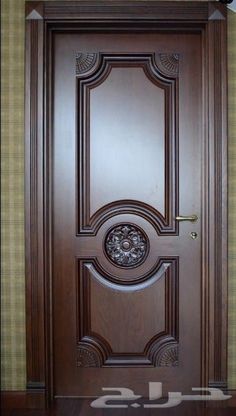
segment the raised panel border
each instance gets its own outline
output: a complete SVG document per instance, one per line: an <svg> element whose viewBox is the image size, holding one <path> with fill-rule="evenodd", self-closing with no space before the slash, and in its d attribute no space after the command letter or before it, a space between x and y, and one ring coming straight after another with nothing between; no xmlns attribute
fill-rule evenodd
<svg viewBox="0 0 236 416"><path fill-rule="evenodd" d="M27 373L28 391L34 386L39 387L48 405L53 401L54 394L53 371L53 345L51 289L52 281L51 253L53 244L51 231L52 227L51 201L53 197L51 175L51 117L52 73L51 56L53 47L52 36L56 31L93 30L119 31L132 30L140 32L151 32L156 30L157 24L159 32L168 30L202 34L202 62L204 95L202 108L204 121L202 159L202 193L203 197L202 224L203 241L202 250L202 338L201 359L202 365L201 386L227 387L227 202L227 65L227 7L217 2L179 2L139 1L101 1L98 8L94 1L89 0L78 2L72 1L44 2L26 1L26 38L25 153L25 221L26 249L26 315L27 337ZM43 114L45 122L42 129ZM216 232L218 238L213 238Z"/></svg>
<svg viewBox="0 0 236 416"><path fill-rule="evenodd" d="M77 168L78 174L77 204L79 213L78 224L78 235L96 235L99 228L107 219L114 215L127 213L131 208L134 213L143 217L150 221L159 235L178 235L179 225L175 219L178 213L178 91L179 54L151 53L119 53L101 53L97 54L89 53L77 53L76 57L77 91L77 121L78 125L77 146ZM165 185L164 189L165 211L164 216L156 209L141 201L129 200L120 200L109 203L100 208L91 216L90 211L90 128L89 124L90 116L89 108L90 92L93 88L99 86L106 80L113 68L128 67L142 68L147 78L156 86L164 90L165 110L165 135L164 139L165 153ZM82 65L82 69L78 67L78 56Z"/></svg>
<svg viewBox="0 0 236 416"><path fill-rule="evenodd" d="M178 257L169 257L167 258L160 258L154 270L151 270L145 282L139 282L132 284L115 284L104 276L104 272L95 258L77 258L76 263L77 289L77 365L80 367L130 367L178 366L178 346L179 286L178 281L179 265ZM108 342L99 334L93 332L91 326L91 316L90 312L91 308L91 290L90 281L91 277L108 289L120 291L131 291L142 290L146 287L154 284L161 278L165 278L165 329L160 333L153 336L146 345L143 352L136 354L119 353L114 352Z"/></svg>

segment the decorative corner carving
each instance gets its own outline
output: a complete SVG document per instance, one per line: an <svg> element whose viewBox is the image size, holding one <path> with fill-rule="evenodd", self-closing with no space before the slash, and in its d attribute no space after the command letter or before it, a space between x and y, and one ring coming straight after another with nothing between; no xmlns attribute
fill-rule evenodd
<svg viewBox="0 0 236 416"><path fill-rule="evenodd" d="M155 366L158 367L175 367L179 365L179 349L178 344L170 344L172 345L167 345L160 350L156 357Z"/></svg>
<svg viewBox="0 0 236 416"><path fill-rule="evenodd" d="M96 352L91 348L88 346L82 345L78 347L77 363L77 367L100 367L101 365L100 360Z"/></svg>
<svg viewBox="0 0 236 416"><path fill-rule="evenodd" d="M26 10L25 14L26 16L26 20L43 20L44 16L44 6L42 1L38 1L40 2L27 2L26 5Z"/></svg>
<svg viewBox="0 0 236 416"><path fill-rule="evenodd" d="M130 224L119 224L111 229L108 233L105 240L105 251L110 261L111 261L118 266L127 268L128 267L133 267L137 266L142 263L145 259L148 253L149 243L148 238L142 230L138 227L134 225Z"/></svg>
<svg viewBox="0 0 236 416"><path fill-rule="evenodd" d="M86 73L90 71L95 64L97 59L97 54L95 53L77 53L76 56L76 73L77 75L81 75Z"/></svg>
<svg viewBox="0 0 236 416"><path fill-rule="evenodd" d="M215 4L209 3L209 15L208 20L225 20L226 18L226 9L222 4L218 4L214 3Z"/></svg>
<svg viewBox="0 0 236 416"><path fill-rule="evenodd" d="M179 54L175 53L176 54L170 54L160 53L159 56L160 63L164 71L167 75L174 76L178 75L179 71Z"/></svg>
<svg viewBox="0 0 236 416"><path fill-rule="evenodd" d="M123 291L125 283L125 289L126 293L132 293L133 290L140 289L144 290L145 283L141 282L140 287L131 285L127 285L127 281L115 286L108 276L104 276L104 271L100 269L97 260L91 259L78 259L78 286L80 289L77 293L77 310L82 311L77 318L77 344L80 352L80 348L95 352L91 356L83 351L79 356L78 361L80 362L79 367L90 366L87 362L92 362L92 367L138 367L175 366L174 362L178 361L178 356L177 351L173 359L174 351L169 351L167 355L171 355L171 358L165 358L165 352L169 349L177 345L178 335L178 312L179 308L178 289L178 257L158 262L156 269L146 276L146 283L150 282L154 283L154 279L158 280L163 274L165 279L165 294L166 304L165 309L167 318L159 329L153 333L143 350L131 352L127 352L125 348L121 353L116 352L109 340L109 336L104 337L104 333L93 333L93 319L91 313L91 299L93 295L91 282L95 280L106 289ZM108 322L113 318L108 317ZM166 364L166 362L172 362L172 364ZM126 330L124 326L124 337Z"/></svg>

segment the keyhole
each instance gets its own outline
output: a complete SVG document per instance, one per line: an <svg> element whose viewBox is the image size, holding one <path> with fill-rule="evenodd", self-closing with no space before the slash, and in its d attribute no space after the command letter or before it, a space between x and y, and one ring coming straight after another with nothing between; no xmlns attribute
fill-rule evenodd
<svg viewBox="0 0 236 416"><path fill-rule="evenodd" d="M191 232L190 235L192 239L196 239L198 236L199 235L195 232Z"/></svg>

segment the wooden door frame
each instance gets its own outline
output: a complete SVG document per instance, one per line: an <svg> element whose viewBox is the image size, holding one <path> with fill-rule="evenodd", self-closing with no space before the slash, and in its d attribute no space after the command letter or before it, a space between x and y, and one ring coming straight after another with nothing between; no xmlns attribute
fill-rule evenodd
<svg viewBox="0 0 236 416"><path fill-rule="evenodd" d="M53 396L53 360L51 284L52 280L51 256L52 250L51 179L50 114L51 96L50 87L52 35L57 30L71 30L102 27L106 30L146 30L199 32L202 36L203 101L202 106L204 145L202 151L202 291L201 320L202 335L201 346L201 364L202 386L227 387L227 46L226 42L227 26L227 8L217 2L177 2L106 0L96 2L91 0L75 2L26 1L26 82L25 123L25 221L26 251L26 318L27 340L27 391L40 393L47 403Z"/></svg>

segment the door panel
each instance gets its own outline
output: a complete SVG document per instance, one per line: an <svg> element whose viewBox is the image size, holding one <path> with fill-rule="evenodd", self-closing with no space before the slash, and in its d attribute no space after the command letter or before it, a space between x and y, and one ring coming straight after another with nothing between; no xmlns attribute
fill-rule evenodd
<svg viewBox="0 0 236 416"><path fill-rule="evenodd" d="M175 150L178 144L177 107L178 79L178 54L120 54L93 54L93 59L88 68L81 71L78 62L88 61L88 54L79 53L77 57L77 71L78 111L79 115L78 130L80 137L79 166L80 170L79 191L81 231L86 233L97 228L99 222L103 221L105 216L111 216L111 211L126 210L129 204L143 215L144 207L140 207L140 203L146 203L146 216L153 217L153 223L158 232L176 233L176 225L172 222L177 209L178 187L177 169L178 157ZM158 69L156 61L160 61L159 66L169 76L164 76ZM142 169L143 158L149 160L149 164Z"/></svg>
<svg viewBox="0 0 236 416"><path fill-rule="evenodd" d="M90 109L90 165L91 215L95 214L97 210L112 202L129 199L143 202L147 201L164 216L165 212L165 204L164 191L165 187L164 164L164 141L165 137L164 130L165 119L164 110L165 90L156 85L153 89L155 79L153 75L153 84L144 71L144 69L132 55L122 57L118 55L111 57L110 68L108 67L107 79L104 79L105 74L101 75L103 79L101 85L94 87L90 87L90 101L88 105ZM150 161L149 165L142 170L143 158ZM118 59L119 67L113 67L112 59ZM140 188L139 183L145 183L145 187ZM140 124L140 115L145 114ZM103 182L103 190L99 188Z"/></svg>
<svg viewBox="0 0 236 416"><path fill-rule="evenodd" d="M178 362L178 345L177 341L178 331L178 306L177 297L178 292L176 264L177 259L165 260L159 262L155 272L147 278L145 282L130 286L112 283L104 278L104 273L100 272L94 263L84 263L80 272L82 282L79 287L81 297L79 330L79 361L88 351L93 357L98 366L145 366L153 366L164 365L175 366ZM170 348L174 355L169 357L165 364L163 364L164 357ZM83 359L78 366L86 365Z"/></svg>
<svg viewBox="0 0 236 416"><path fill-rule="evenodd" d="M184 391L200 384L201 259L201 221L179 223L175 218L180 215L201 215L200 161L202 129L201 106L202 99L201 70L201 34L152 34L58 33L54 35L53 78L53 310L55 396L100 395L102 387L121 386L133 388L137 394L146 395L148 381L161 381L168 391ZM198 233L198 238L193 240L190 235L192 231Z"/></svg>

